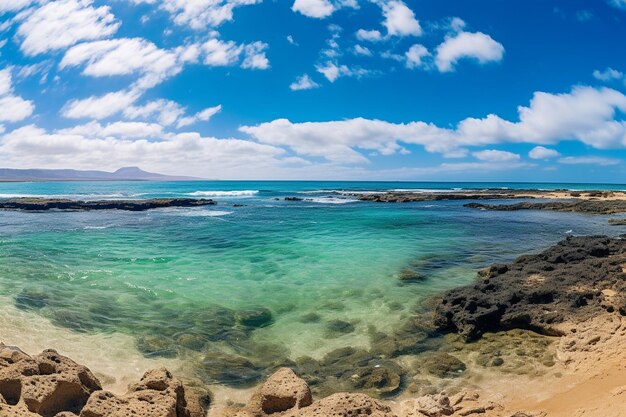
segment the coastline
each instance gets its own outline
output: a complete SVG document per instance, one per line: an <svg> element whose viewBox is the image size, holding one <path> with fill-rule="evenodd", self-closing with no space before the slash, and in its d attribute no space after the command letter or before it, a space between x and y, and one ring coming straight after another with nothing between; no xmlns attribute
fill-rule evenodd
<svg viewBox="0 0 626 417"><path fill-rule="evenodd" d="M611 416L614 410L619 417L625 410L620 408L624 375L623 358L619 346L626 341L620 307L614 306L610 313L606 303L622 292L620 288L600 288L600 295L594 290L590 299L599 298L602 309L581 321L573 312L556 303L554 309L560 309L562 316L555 327L541 327L531 319L504 320L505 324L489 325L465 340L456 335L468 336L461 326L445 327L437 320L430 324L411 318L401 328L399 338L385 338L384 343L376 343L368 354L361 351L334 353L332 361L326 357L308 361L276 362L274 369L284 366L292 368L310 385L316 399L324 398L344 388L373 396L371 400L400 417L425 414L415 408L420 401L435 401L433 395L448 394L435 400L457 402L465 408L444 415L480 415L503 417L541 416L544 411L550 416ZM60 331L56 338L44 333L47 326L58 329L42 318L38 327L44 338L30 338L27 332L6 342L17 345L31 354L50 347L91 368L104 387L122 396L127 385L138 380L145 371L164 366L192 386L203 385L214 392L209 416L241 416L241 405L248 403L263 385L259 383L240 389L206 384L194 378L194 371L176 359L146 358L138 353L129 362L127 353L135 347L131 337L115 334L103 335L77 334L68 330ZM517 261L507 266L495 265L480 273L477 282L467 287L471 298L492 291L487 282L482 289L477 283L504 275L515 268ZM580 195L574 198L583 201L598 201L609 206L626 199L626 194L612 192L602 195ZM590 252L570 260L574 262L596 262L598 257L613 256L612 249L596 251L597 242L592 242ZM71 345L81 345L90 339L89 343L102 349L108 359L98 362ZM513 277L508 286L528 279L535 288L547 280L534 273ZM526 302L534 306L553 305L559 297L531 299L537 294L530 294ZM519 359L507 351L521 343L534 352ZM9 301L4 304L14 309L5 313L16 323L24 319L25 311L15 309ZM571 263L566 256L565 261L554 262L556 270L580 278L580 270L575 275L565 268ZM437 302L461 289L455 288L429 301L429 307L436 309ZM407 285L423 278L407 273L399 277ZM551 198L572 201L570 193L550 193ZM442 338L434 339L422 336L432 331L443 334ZM596 398L602 398L612 409L603 408ZM330 376L337 380L327 386L323 379ZM432 193L427 198L440 199L441 193ZM414 335L416 340L407 344L407 335ZM229 363L221 358L211 366ZM595 303L585 302L578 306L588 308ZM111 379L106 376L124 374L123 378ZM616 238L603 245L618 245ZM377 333L371 333L372 342L377 342ZM463 400L459 400L460 392L467 392ZM522 256L523 263L533 256ZM491 354L502 349L505 353ZM580 244L574 252L580 252Z"/></svg>

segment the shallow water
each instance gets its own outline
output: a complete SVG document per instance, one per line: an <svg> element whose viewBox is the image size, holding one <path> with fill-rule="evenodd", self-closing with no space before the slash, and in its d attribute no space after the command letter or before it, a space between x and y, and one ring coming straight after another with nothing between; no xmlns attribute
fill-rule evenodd
<svg viewBox="0 0 626 417"><path fill-rule="evenodd" d="M220 204L204 208L155 210L141 213L108 211L65 213L58 212L36 213L0 212L0 295L21 312L20 321L32 320L37 326L0 325L6 343L23 343L29 331L36 332L37 348L47 340L41 322L75 335L73 345L89 363L89 354L102 355L101 349L93 349L94 340L123 340L129 357L168 358L182 363L196 361L207 351L234 352L255 361L279 358L295 359L305 355L317 358L334 349L347 346L367 348L372 330L390 334L422 300L445 289L471 282L477 269L494 262L509 261L520 254L539 251L570 234L620 234L623 229L607 226L607 217L533 211L513 212L492 212L463 208L463 202L435 202L392 204L356 202L334 190L438 189L491 187L530 188L533 184L323 183L301 182L208 182L152 183L117 182L113 183L42 183L0 184L0 196L27 195L63 196L74 198L141 198L175 196L215 198ZM241 321L242 311L262 308L271 311L271 319L247 325ZM401 284L397 275L408 266L427 278L419 283ZM534 188L584 188L580 186L538 184ZM236 376L219 381L236 385L248 379ZM283 201L285 196L299 196L307 201ZM51 347L58 342L55 331L49 331ZM338 330L331 326L338 320L345 322Z"/></svg>

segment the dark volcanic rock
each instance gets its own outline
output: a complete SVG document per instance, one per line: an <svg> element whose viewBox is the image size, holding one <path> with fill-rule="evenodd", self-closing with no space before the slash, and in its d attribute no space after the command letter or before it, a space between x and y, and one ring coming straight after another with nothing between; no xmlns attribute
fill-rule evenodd
<svg viewBox="0 0 626 417"><path fill-rule="evenodd" d="M172 198L133 200L106 200L86 201L63 199L33 198L0 199L0 210L33 211L47 211L51 210L68 211L114 210L135 211L142 211L159 208L176 207L197 207L217 204L214 200L204 199Z"/></svg>
<svg viewBox="0 0 626 417"><path fill-rule="evenodd" d="M356 198L361 201L389 203L402 203L413 202L436 201L467 200L490 200L505 199L528 198L534 198L529 195L520 195L520 193L493 189L495 190L486 190L479 192L436 193L420 192L390 192L371 194L373 193L362 194L356 193L348 195ZM528 189L527 194L537 192Z"/></svg>
<svg viewBox="0 0 626 417"><path fill-rule="evenodd" d="M464 207L488 210L503 211L532 210L545 210L565 212L576 212L592 214L613 214L626 212L626 200L568 200L564 201L530 202L522 202L514 204L497 204L469 203L464 205Z"/></svg>
<svg viewBox="0 0 626 417"><path fill-rule="evenodd" d="M435 311L435 323L440 332L458 332L467 340L475 340L486 332L519 328L531 330L547 335L559 335L563 333L563 325L604 313L626 314L625 303L621 294L626 294L626 275L623 268L626 261L626 240L619 238L612 239L604 236L571 237L537 255L522 256L510 265L495 265L479 273L479 279L475 284L451 290L444 294Z"/></svg>

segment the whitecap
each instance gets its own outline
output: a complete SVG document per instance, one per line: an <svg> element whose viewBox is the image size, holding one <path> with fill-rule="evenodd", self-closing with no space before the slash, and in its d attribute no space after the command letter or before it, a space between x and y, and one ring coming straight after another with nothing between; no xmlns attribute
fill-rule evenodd
<svg viewBox="0 0 626 417"><path fill-rule="evenodd" d="M215 197L234 196L232 197L241 196L250 196L258 194L260 192L257 190L234 190L232 191L197 191L189 193L187 195L199 197Z"/></svg>
<svg viewBox="0 0 626 417"><path fill-rule="evenodd" d="M359 200L353 199L344 198L326 197L321 197L317 198L308 198L304 201L322 204L343 204L359 202Z"/></svg>

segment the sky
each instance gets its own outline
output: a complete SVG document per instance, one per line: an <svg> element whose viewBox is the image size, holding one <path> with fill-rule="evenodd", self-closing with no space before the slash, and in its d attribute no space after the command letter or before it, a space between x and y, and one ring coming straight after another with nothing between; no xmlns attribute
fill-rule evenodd
<svg viewBox="0 0 626 417"><path fill-rule="evenodd" d="M36 0L0 0L0 168L61 168L114 170L127 165L162 173L214 179L260 179L575 182L626 183L626 0Z"/></svg>

